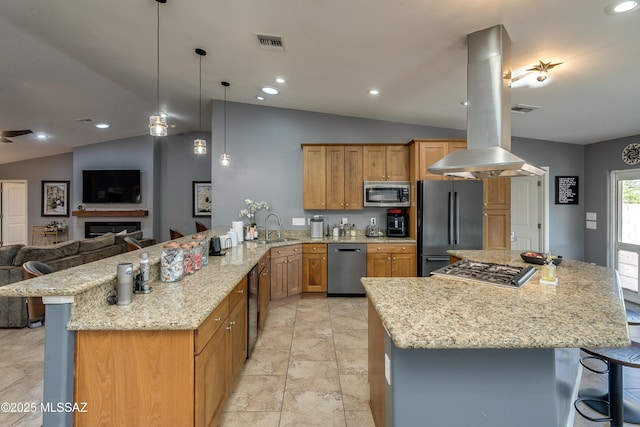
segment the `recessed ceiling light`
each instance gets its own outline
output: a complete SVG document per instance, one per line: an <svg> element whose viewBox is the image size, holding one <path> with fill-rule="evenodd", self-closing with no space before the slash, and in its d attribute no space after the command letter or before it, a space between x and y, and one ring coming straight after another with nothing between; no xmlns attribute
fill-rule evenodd
<svg viewBox="0 0 640 427"><path fill-rule="evenodd" d="M614 15L629 12L638 8L638 2L631 0L618 0L608 5L605 9L605 13L612 15Z"/></svg>
<svg viewBox="0 0 640 427"><path fill-rule="evenodd" d="M110 127L110 125L106 123L98 123L94 126L97 128L102 129L106 129Z"/></svg>
<svg viewBox="0 0 640 427"><path fill-rule="evenodd" d="M284 84L285 83L285 79L283 78L278 78L277 77L276 82L280 84Z"/></svg>
<svg viewBox="0 0 640 427"><path fill-rule="evenodd" d="M47 138L47 135L43 133L39 133L38 135L37 133L37 138L42 140Z"/></svg>
<svg viewBox="0 0 640 427"><path fill-rule="evenodd" d="M272 87L264 87L260 90L265 93L271 95L275 95L279 93L280 92L276 89Z"/></svg>
<svg viewBox="0 0 640 427"><path fill-rule="evenodd" d="M256 99L260 101L263 101L265 98L262 96L258 95L257 97L256 95Z"/></svg>
<svg viewBox="0 0 640 427"><path fill-rule="evenodd" d="M367 92L371 95L379 95L379 90L375 89L372 89Z"/></svg>

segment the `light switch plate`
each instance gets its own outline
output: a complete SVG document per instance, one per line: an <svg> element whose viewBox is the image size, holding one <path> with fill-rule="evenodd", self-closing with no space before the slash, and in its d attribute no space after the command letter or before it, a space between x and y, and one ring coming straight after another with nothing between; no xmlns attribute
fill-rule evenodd
<svg viewBox="0 0 640 427"><path fill-rule="evenodd" d="M597 229L597 222L595 221L586 221L586 228L589 229Z"/></svg>
<svg viewBox="0 0 640 427"><path fill-rule="evenodd" d="M295 226L305 226L306 224L305 218L292 218L292 225Z"/></svg>
<svg viewBox="0 0 640 427"><path fill-rule="evenodd" d="M589 221L596 221L597 219L597 213L593 212L587 212L586 215L586 220Z"/></svg>

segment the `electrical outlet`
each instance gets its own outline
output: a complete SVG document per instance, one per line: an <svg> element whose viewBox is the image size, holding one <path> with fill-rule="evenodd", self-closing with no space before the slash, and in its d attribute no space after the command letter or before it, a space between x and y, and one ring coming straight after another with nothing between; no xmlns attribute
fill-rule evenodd
<svg viewBox="0 0 640 427"><path fill-rule="evenodd" d="M376 218L372 217L370 220L370 224L374 226L376 225Z"/></svg>
<svg viewBox="0 0 640 427"><path fill-rule="evenodd" d="M342 219L342 223L345 224L349 223L348 222L348 218L344 217Z"/></svg>

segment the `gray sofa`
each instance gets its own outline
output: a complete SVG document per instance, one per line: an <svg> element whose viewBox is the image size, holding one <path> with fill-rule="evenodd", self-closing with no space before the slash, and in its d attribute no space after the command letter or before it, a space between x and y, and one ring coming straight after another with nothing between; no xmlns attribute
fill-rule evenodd
<svg viewBox="0 0 640 427"><path fill-rule="evenodd" d="M128 236L135 238L145 247L155 244L155 240L151 238L143 238L142 230L126 234L118 234L108 233L98 237L79 241L73 240L47 246L13 245L0 247L0 287L24 280L23 263L32 260L43 262L51 266L55 272L79 265L120 254L126 251L124 239ZM26 298L18 297L6 297L0 296L0 328L19 328L27 325Z"/></svg>

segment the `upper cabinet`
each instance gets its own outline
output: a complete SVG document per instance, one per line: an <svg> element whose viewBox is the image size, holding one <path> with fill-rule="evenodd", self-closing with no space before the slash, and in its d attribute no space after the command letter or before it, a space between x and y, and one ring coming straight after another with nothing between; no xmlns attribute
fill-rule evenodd
<svg viewBox="0 0 640 427"><path fill-rule="evenodd" d="M364 181L409 181L409 148L404 145L381 145L369 145L363 147L364 177Z"/></svg>
<svg viewBox="0 0 640 427"><path fill-rule="evenodd" d="M363 209L363 189L362 180L363 171L362 150L362 146L326 146L326 209Z"/></svg>
<svg viewBox="0 0 640 427"><path fill-rule="evenodd" d="M453 152L466 149L466 140L452 140L448 141L440 140L413 140L417 153L415 166L416 168L416 180L444 180L451 179L445 176L429 173L426 168Z"/></svg>
<svg viewBox="0 0 640 427"><path fill-rule="evenodd" d="M327 209L326 204L326 147L317 145L303 145L303 209Z"/></svg>

